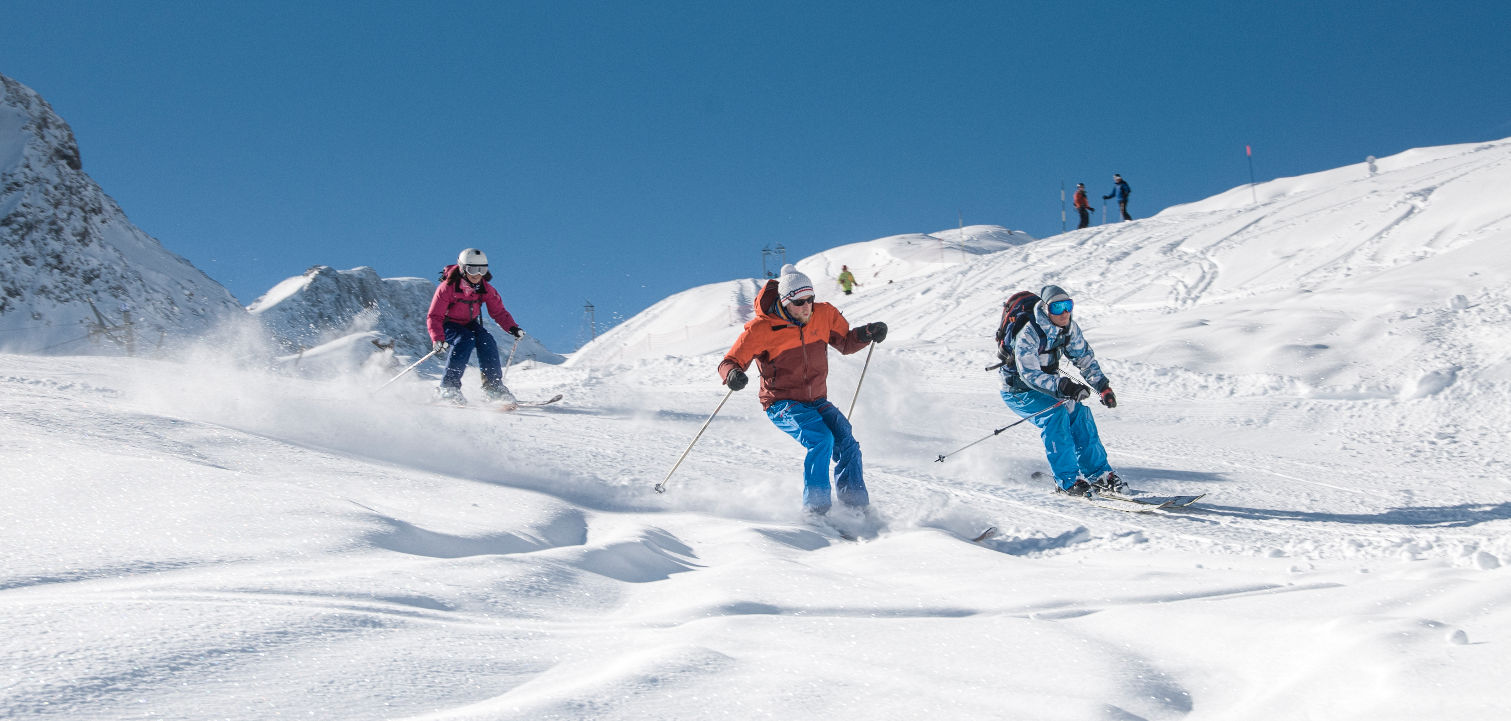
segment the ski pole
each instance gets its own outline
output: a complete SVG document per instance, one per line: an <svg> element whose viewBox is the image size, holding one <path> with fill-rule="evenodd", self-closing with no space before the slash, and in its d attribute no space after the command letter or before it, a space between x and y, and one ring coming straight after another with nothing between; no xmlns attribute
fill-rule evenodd
<svg viewBox="0 0 1511 721"><path fill-rule="evenodd" d="M504 378L505 378L510 367L518 345L523 335L523 331L521 331L521 336L516 336L512 346L506 363L501 374L500 383L502 386Z"/></svg>
<svg viewBox="0 0 1511 721"><path fill-rule="evenodd" d="M846 415L847 419L853 419L853 413L869 362L876 346L875 342L871 343L857 384L857 388L850 407Z"/></svg>
<svg viewBox="0 0 1511 721"><path fill-rule="evenodd" d="M690 452L693 446L698 440L725 403L733 393L735 389L730 389L711 415L704 422L692 440L662 481L653 488L658 493L664 493L666 484L677 469Z"/></svg>
<svg viewBox="0 0 1511 721"><path fill-rule="evenodd" d="M943 462L947 456L953 455L991 438L1005 431L1006 430L1061 406L1068 402L1068 399L1062 400L1051 406L1008 425L995 430L991 434L949 453L945 454L939 455L935 462Z"/></svg>
<svg viewBox="0 0 1511 721"><path fill-rule="evenodd" d="M374 394L382 390L408 373L422 363L436 354L437 350L433 350L421 358L394 377L372 392Z"/></svg>

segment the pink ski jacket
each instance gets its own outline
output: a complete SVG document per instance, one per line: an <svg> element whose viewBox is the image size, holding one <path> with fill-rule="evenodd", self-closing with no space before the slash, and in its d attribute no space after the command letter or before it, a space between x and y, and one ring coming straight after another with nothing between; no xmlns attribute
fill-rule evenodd
<svg viewBox="0 0 1511 721"><path fill-rule="evenodd" d="M504 308L500 296L488 281L492 277L491 273L482 281L480 293L462 278L456 265L450 265L443 272L443 278L432 298L427 317L427 329L432 342L443 340L445 336L443 326L446 321L465 325L481 317L483 307L505 332L517 326L511 314Z"/></svg>

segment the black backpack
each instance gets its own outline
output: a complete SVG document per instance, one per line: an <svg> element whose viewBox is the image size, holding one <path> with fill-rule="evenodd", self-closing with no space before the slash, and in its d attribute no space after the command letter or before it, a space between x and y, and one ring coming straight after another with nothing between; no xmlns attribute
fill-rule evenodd
<svg viewBox="0 0 1511 721"><path fill-rule="evenodd" d="M999 363L986 369L993 370L1005 366L1015 368L1015 360L1011 346L1012 340L1025 324L1033 322L1034 306L1042 300L1038 295L1030 291L1020 291L1013 294L1003 305L1002 316L995 336Z"/></svg>

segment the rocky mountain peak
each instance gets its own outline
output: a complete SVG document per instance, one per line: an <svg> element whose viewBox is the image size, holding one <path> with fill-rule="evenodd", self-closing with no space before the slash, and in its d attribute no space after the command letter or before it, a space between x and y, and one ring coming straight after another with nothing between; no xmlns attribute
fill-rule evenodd
<svg viewBox="0 0 1511 721"><path fill-rule="evenodd" d="M135 334L150 342L203 332L225 315L246 315L234 297L223 287L130 222L120 207L84 171L80 151L71 128L39 94L14 79L0 75L0 332L0 348L22 352L112 352L110 343L90 344L111 336L96 333L102 314L108 323L124 322L123 311L131 311Z"/></svg>

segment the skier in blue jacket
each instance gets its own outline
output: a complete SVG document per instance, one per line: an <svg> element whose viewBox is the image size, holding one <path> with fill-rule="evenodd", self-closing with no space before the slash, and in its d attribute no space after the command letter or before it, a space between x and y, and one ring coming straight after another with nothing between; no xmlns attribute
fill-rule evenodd
<svg viewBox="0 0 1511 721"><path fill-rule="evenodd" d="M1041 290L1031 318L1010 341L1012 361L1001 365L1002 388L1001 395L1006 405L1021 417L1030 417L1039 428L1059 493L1086 496L1093 489L1124 493L1128 487L1110 467L1090 409L1081 403L1095 388L1104 407L1116 408L1116 398L1072 314L1074 302L1060 286L1048 285ZM1061 355L1070 358L1091 388L1057 373ZM1063 400L1069 402L1042 415L1033 416Z"/></svg>
<svg viewBox="0 0 1511 721"><path fill-rule="evenodd" d="M1122 220L1127 221L1132 219L1128 212L1127 207L1128 200L1131 190L1129 186L1120 174L1115 173L1113 177L1115 185L1113 191L1109 194L1103 196L1104 200L1111 199L1116 197L1121 211Z"/></svg>

